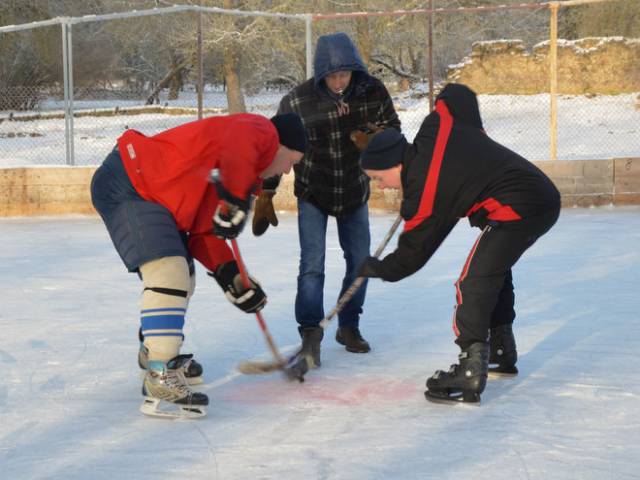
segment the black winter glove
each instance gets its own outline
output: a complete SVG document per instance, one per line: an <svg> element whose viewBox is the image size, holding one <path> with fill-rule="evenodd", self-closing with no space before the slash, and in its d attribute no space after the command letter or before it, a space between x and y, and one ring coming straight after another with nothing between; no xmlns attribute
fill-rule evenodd
<svg viewBox="0 0 640 480"><path fill-rule="evenodd" d="M255 236L260 236L265 233L269 226L269 224L273 225L274 227L278 225L278 221L273 204L272 198L276 194L276 190L263 190L258 196L254 205L254 211L252 225L252 231Z"/></svg>
<svg viewBox="0 0 640 480"><path fill-rule="evenodd" d="M359 267L358 272L358 277L367 277L372 278L381 277L380 271L382 262L378 259L374 257L368 256Z"/></svg>
<svg viewBox="0 0 640 480"><path fill-rule="evenodd" d="M221 265L217 268L215 273L208 272L218 283L223 290L228 300L237 307L247 313L254 313L262 309L265 305L267 301L267 297L260 285L255 279L249 276L250 288L246 289L243 285L237 262L234 260Z"/></svg>

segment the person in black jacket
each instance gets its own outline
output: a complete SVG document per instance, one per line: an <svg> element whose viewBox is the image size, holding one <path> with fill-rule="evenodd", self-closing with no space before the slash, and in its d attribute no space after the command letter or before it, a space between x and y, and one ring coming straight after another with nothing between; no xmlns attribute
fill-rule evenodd
<svg viewBox="0 0 640 480"><path fill-rule="evenodd" d="M475 93L463 84L448 84L437 98L435 111L426 117L412 145L397 131L388 129L374 135L361 155L361 164L368 176L383 188L402 188L401 215L406 221L396 250L381 260L369 256L361 266L358 274L365 277L378 277L387 281L399 281L422 268L462 217L468 217L470 224L482 230L471 251L455 285L457 303L453 317L453 329L460 349L459 363L446 372L438 371L427 380L426 398L433 401L462 402L478 402L486 384L490 363L495 366L491 370L497 374L517 374L516 364L517 356L512 324L515 317L512 267L526 250L555 224L560 212L560 195L551 180L532 163L489 138L484 131Z"/></svg>
<svg viewBox="0 0 640 480"><path fill-rule="evenodd" d="M329 216L335 216L339 240L346 266L340 296L345 292L355 279L358 267L369 253L370 239L367 202L370 194L369 179L360 168L358 150L350 139L350 133L374 124L400 129L400 121L396 113L389 93L381 81L369 75L355 45L345 32L319 36L314 59L314 77L299 85L281 99L278 114L295 113L301 117L308 136L309 149L298 165L294 166L295 179L294 191L298 204L298 226L300 245L300 260L295 307L295 315L302 341L301 355L307 358L311 368L320 366L320 344L324 334L319 322L324 318L323 297L325 273L326 232ZM338 315L337 341L352 353L367 353L371 346L361 335L359 324L365 298L366 281ZM277 182L267 180L264 185L265 193L257 199L253 223L254 233L261 234L271 224L277 223L270 204Z"/></svg>

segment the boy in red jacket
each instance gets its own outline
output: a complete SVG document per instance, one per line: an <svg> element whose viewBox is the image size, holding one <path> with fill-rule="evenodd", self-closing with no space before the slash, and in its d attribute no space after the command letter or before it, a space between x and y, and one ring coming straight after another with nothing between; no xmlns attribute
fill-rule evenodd
<svg viewBox="0 0 640 480"><path fill-rule="evenodd" d="M209 275L216 279L231 303L249 314L264 308L267 298L259 283L251 278L251 288L243 288L238 266L225 240L235 238L243 227L251 206L251 196L261 189L262 179L289 172L306 151L306 137L300 118L294 114L277 115L270 120L260 115L237 114L209 118L185 124L150 137L129 129L118 140L118 144L94 174L91 186L93 204L101 216L117 251L129 271L138 273L144 284L142 297L139 364L146 372L142 389L145 400L140 410L149 415L178 416L203 416L209 400L205 394L191 391L187 384L201 383L202 367L189 355L179 353L183 338L182 330L189 299L195 289L194 258L209 270ZM160 399L179 406L176 411L160 409ZM219 181L212 183L212 170L217 170Z"/></svg>
<svg viewBox="0 0 640 480"><path fill-rule="evenodd" d="M459 363L445 372L440 370L427 379L427 400L451 402L478 402L485 385L491 363L496 374L515 375L517 356L512 324L515 317L512 267L526 250L556 223L560 208L560 195L551 180L540 170L521 156L492 140L484 132L475 93L462 84L448 84L438 96L435 111L426 117L411 146L398 131L389 129L375 135L362 153L361 164L368 176L382 188L402 189L401 215L406 222L396 250L381 260L369 256L360 268L360 276L381 278L387 281L399 281L423 267L461 218L468 217L470 224L482 230L465 263L456 285L456 306L453 317L453 327L460 350Z"/></svg>

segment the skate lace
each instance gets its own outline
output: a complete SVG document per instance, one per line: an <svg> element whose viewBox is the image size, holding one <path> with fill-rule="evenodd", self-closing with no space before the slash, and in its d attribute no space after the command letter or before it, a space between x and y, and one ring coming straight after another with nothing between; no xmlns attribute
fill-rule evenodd
<svg viewBox="0 0 640 480"><path fill-rule="evenodd" d="M172 390L181 396L186 396L192 394L188 386L186 378L181 368L177 369L171 369L167 370L164 376L164 382L166 387Z"/></svg>

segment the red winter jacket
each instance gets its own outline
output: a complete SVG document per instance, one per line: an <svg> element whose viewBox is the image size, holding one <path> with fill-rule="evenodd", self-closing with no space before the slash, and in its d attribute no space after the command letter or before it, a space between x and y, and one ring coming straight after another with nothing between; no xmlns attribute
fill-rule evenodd
<svg viewBox="0 0 640 480"><path fill-rule="evenodd" d="M278 148L279 140L276 128L266 117L253 114L237 114L227 116L213 117L185 124L149 137L134 130L127 130L117 141L124 166L136 191L146 200L158 203L166 207L172 214L180 231L189 232L188 249L192 256L213 272L219 265L233 259L232 252L224 241L214 236L212 232L212 217L218 202L215 186L209 181L211 169L218 168L225 188L233 195L241 199L247 199L253 189L262 185L258 175L271 164Z"/></svg>

